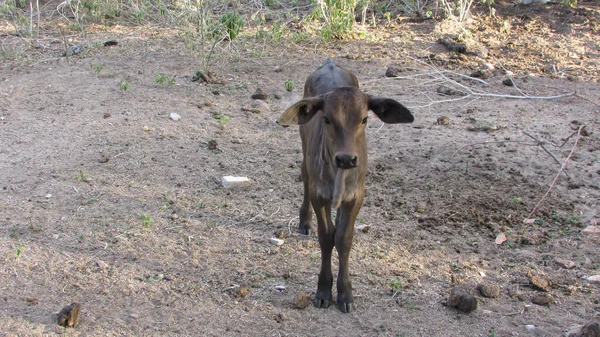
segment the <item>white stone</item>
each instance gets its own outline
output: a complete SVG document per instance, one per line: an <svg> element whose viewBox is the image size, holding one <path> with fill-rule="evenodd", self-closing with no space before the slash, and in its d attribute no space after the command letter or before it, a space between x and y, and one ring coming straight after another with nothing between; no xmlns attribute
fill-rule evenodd
<svg viewBox="0 0 600 337"><path fill-rule="evenodd" d="M279 246L280 246L284 244L284 240L276 238L270 238L269 242L274 245Z"/></svg>
<svg viewBox="0 0 600 337"><path fill-rule="evenodd" d="M176 113L171 113L170 116L171 119L175 121L177 121L181 119L181 116Z"/></svg>
<svg viewBox="0 0 600 337"><path fill-rule="evenodd" d="M251 185L251 181L246 177L245 177L224 176L222 179L222 186L225 188L246 187L250 186Z"/></svg>

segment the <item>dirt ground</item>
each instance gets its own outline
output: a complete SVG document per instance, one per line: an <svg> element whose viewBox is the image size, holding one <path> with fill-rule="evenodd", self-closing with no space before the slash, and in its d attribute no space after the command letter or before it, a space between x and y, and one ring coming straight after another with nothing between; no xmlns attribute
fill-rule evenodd
<svg viewBox="0 0 600 337"><path fill-rule="evenodd" d="M450 21L400 19L379 29L375 39L331 42L275 43L248 38L222 47L212 71L222 84L209 84L190 81L200 61L172 31L156 28L123 27L105 32L98 31L72 43L118 40L118 46L88 48L77 56L61 57L62 41L2 62L0 83L0 336L493 336L563 336L571 327L600 320L600 285L586 278L600 274L599 239L582 231L600 220L599 12L596 2L574 9L554 4L517 5L498 3L497 21L486 20L484 12L470 26L475 34L467 40L468 54L452 54L436 41L453 36L457 29ZM356 224L367 228L356 232L350 265L357 311L346 315L336 309L296 308L303 293L315 294L320 255L317 238L296 233L302 190L299 174L301 151L297 128L281 128L276 122L283 111L301 97L303 80L328 57L356 74L365 92L393 98L410 107L416 118L414 124L384 125L373 116L368 127L369 166L365 202ZM466 286L478 300L478 309L468 314L444 305L453 287ZM74 301L82 304L79 326L73 329L56 325L56 312ZM253 181L250 187L224 190L220 180L227 175L246 176ZM481 282L500 288L499 297L485 298L474 288ZM535 213L530 215L569 155L569 163ZM154 83L157 74L176 78L172 86ZM250 98L258 87L270 96L263 102ZM397 78L384 77L389 65L401 69ZM467 93L440 94L440 85ZM284 236L285 244L275 247L268 240ZM293 78L295 87L288 93L283 83ZM503 85L509 69L515 86ZM8 34L2 36L6 45L19 39ZM460 77L478 72L480 79ZM507 241L495 243L501 232ZM171 112L182 117L172 121Z"/></svg>

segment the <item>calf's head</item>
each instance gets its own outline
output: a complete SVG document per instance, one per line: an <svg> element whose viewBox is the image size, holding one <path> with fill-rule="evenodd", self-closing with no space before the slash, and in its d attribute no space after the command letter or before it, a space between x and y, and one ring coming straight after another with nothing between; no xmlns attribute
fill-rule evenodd
<svg viewBox="0 0 600 337"><path fill-rule="evenodd" d="M367 95L357 88L353 87L341 87L319 96L305 98L288 108L278 122L282 125L302 125L309 122L314 123L315 128L323 127L327 143L333 153L332 161L337 168L344 169L350 169L360 165L366 165L359 156L360 149L365 147L365 132L369 110L373 111L383 122L391 124L413 122L414 118L410 111L401 104L393 99L383 98Z"/></svg>

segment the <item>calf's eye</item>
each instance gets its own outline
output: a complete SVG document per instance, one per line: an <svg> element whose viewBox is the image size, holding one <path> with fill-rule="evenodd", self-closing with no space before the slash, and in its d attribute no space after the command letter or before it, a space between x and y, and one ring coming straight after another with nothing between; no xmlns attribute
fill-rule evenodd
<svg viewBox="0 0 600 337"><path fill-rule="evenodd" d="M323 117L323 120L325 124L330 124L330 122L328 118L327 117Z"/></svg>
<svg viewBox="0 0 600 337"><path fill-rule="evenodd" d="M362 120L362 124L367 124L368 117L366 117Z"/></svg>

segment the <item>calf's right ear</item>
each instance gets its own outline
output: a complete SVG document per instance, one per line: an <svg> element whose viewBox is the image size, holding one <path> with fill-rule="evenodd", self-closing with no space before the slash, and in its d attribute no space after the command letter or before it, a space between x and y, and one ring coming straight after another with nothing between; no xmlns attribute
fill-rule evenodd
<svg viewBox="0 0 600 337"><path fill-rule="evenodd" d="M309 98L306 98L296 103L286 110L282 116L280 117L279 124L284 126L295 125L301 125L306 123L320 110L322 110L323 104L324 101L322 97L313 97Z"/></svg>

